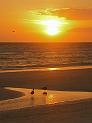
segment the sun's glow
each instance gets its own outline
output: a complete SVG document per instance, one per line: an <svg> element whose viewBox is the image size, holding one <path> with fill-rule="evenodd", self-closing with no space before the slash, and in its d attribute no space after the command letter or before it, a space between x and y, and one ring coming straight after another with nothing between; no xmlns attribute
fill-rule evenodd
<svg viewBox="0 0 92 123"><path fill-rule="evenodd" d="M54 36L52 35L57 35L59 32L59 27L61 23L60 21L56 20L44 20L40 22L41 24L46 26L46 28L45 32L49 35Z"/></svg>
<svg viewBox="0 0 92 123"><path fill-rule="evenodd" d="M52 71L57 70L59 70L59 68L48 68L48 70Z"/></svg>
<svg viewBox="0 0 92 123"><path fill-rule="evenodd" d="M53 101L54 96L51 94L48 96L48 99L51 101Z"/></svg>
<svg viewBox="0 0 92 123"><path fill-rule="evenodd" d="M61 21L61 19L52 19L42 20L38 22L40 24L44 26L45 26L45 33L47 33L47 34L52 36L56 35L60 33L60 28L64 26L66 24L65 19L64 17Z"/></svg>
<svg viewBox="0 0 92 123"><path fill-rule="evenodd" d="M24 21L27 22L28 30L29 28L29 31L31 26L31 31L37 32L37 33L45 35L52 36L52 37L55 36L60 36L61 33L62 35L66 32L73 27L73 25L72 21L69 20L65 17L61 17L52 15L52 13L46 10L43 11L41 10L37 11L33 11L29 12L29 18L28 16L25 20L24 18Z"/></svg>
<svg viewBox="0 0 92 123"><path fill-rule="evenodd" d="M59 33L58 28L54 27L53 29L50 25L46 30L47 34L53 36L53 35L57 35Z"/></svg>

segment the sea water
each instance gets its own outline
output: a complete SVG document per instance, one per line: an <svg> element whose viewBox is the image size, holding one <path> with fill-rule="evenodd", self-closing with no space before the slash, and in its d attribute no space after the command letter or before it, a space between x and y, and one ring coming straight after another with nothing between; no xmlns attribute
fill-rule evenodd
<svg viewBox="0 0 92 123"><path fill-rule="evenodd" d="M92 43L0 43L0 70L17 70L34 69L49 68L62 67L79 66L85 66L92 65Z"/></svg>

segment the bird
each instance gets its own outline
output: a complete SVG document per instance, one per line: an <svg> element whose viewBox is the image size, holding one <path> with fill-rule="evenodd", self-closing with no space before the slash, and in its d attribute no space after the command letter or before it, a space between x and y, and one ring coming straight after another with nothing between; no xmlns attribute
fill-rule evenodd
<svg viewBox="0 0 92 123"><path fill-rule="evenodd" d="M47 95L47 91L46 93L47 87L46 87L41 88L44 90L43 94Z"/></svg>
<svg viewBox="0 0 92 123"><path fill-rule="evenodd" d="M12 30L13 34L15 31L16 30Z"/></svg>
<svg viewBox="0 0 92 123"><path fill-rule="evenodd" d="M47 95L47 92L43 92L43 94Z"/></svg>
<svg viewBox="0 0 92 123"><path fill-rule="evenodd" d="M47 90L47 87L46 86L41 89L46 90Z"/></svg>
<svg viewBox="0 0 92 123"><path fill-rule="evenodd" d="M32 95L34 95L34 87L33 90L31 92Z"/></svg>

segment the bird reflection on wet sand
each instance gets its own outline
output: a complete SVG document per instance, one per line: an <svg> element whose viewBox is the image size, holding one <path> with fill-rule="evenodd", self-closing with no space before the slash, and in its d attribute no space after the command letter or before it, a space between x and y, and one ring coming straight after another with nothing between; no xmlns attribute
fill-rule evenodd
<svg viewBox="0 0 92 123"><path fill-rule="evenodd" d="M36 106L41 105L51 104L60 103L64 103L66 102L79 100L92 98L92 93L90 92L77 92L61 91L54 91L48 90L46 96L44 93L43 95L43 90L39 90L35 89L35 93L32 95L31 93L32 89L20 88L7 87L5 88L10 90L17 91L24 93L24 96L18 98L5 100L4 101L0 101L0 111L11 110L15 109L19 109L23 108Z"/></svg>
<svg viewBox="0 0 92 123"><path fill-rule="evenodd" d="M38 95L34 94L36 95L31 95L30 100L30 105L33 106L37 105L38 104L45 105L46 103L47 97L48 96L44 94L40 95Z"/></svg>

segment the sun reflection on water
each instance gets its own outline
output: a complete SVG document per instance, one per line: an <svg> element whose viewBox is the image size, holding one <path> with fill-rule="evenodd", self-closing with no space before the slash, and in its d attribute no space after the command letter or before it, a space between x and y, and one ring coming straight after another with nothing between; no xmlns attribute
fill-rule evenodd
<svg viewBox="0 0 92 123"><path fill-rule="evenodd" d="M48 68L49 71L59 70L59 68Z"/></svg>

